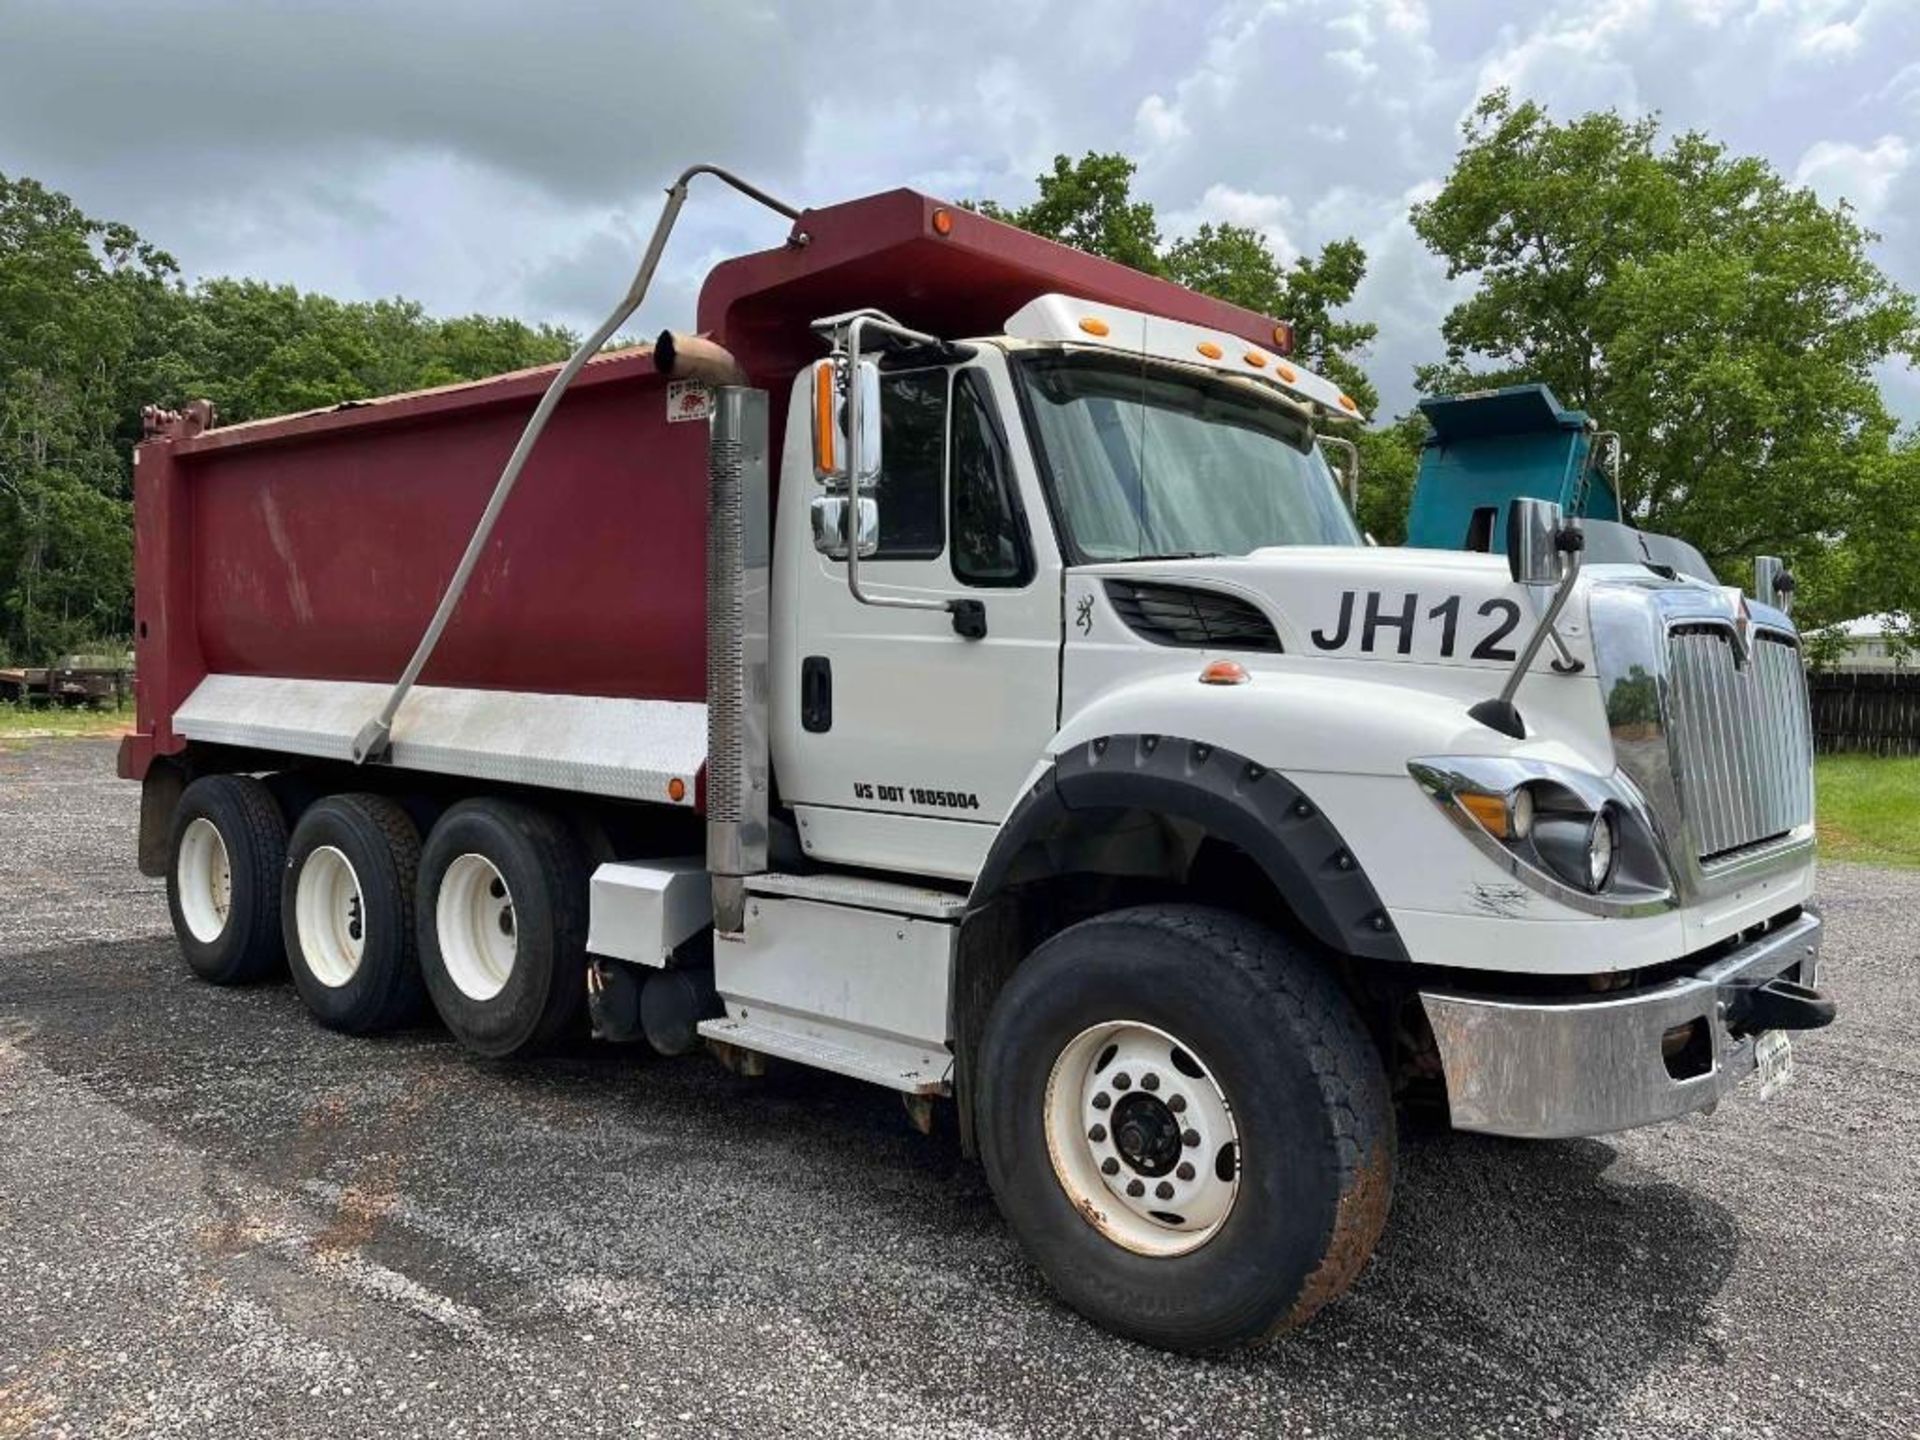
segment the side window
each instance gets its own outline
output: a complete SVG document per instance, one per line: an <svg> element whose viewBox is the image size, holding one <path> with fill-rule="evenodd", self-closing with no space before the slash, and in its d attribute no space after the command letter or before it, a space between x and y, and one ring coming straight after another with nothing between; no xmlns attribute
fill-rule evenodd
<svg viewBox="0 0 1920 1440"><path fill-rule="evenodd" d="M979 371L961 371L954 391L950 454L952 554L952 571L959 580L976 586L1019 586L1031 578L1030 560L1010 464L994 418L989 394Z"/></svg>
<svg viewBox="0 0 1920 1440"><path fill-rule="evenodd" d="M948 373L943 369L932 369L883 374L881 381L882 411L882 471L873 492L879 504L879 538L873 560L936 559L944 550L943 480L948 408Z"/></svg>

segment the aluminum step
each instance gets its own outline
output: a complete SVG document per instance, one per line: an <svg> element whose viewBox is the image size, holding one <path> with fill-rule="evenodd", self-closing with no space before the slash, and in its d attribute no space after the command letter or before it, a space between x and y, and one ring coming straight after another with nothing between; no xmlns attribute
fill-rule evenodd
<svg viewBox="0 0 1920 1440"><path fill-rule="evenodd" d="M776 1018L769 1021L724 1018L705 1021L698 1026L700 1036L751 1051L807 1065L910 1094L931 1095L947 1093L952 1057L932 1054L912 1046L858 1032L845 1031L845 1043L819 1030L826 1028L814 1019L805 1031L787 1028Z"/></svg>
<svg viewBox="0 0 1920 1440"><path fill-rule="evenodd" d="M745 887L748 894L798 899L952 923L958 921L966 910L967 896L947 890L840 873L803 875L768 873L746 878Z"/></svg>

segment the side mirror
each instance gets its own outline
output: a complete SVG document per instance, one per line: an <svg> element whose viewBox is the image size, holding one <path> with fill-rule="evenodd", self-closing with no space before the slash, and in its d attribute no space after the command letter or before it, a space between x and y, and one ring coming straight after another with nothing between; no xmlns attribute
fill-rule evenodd
<svg viewBox="0 0 1920 1440"><path fill-rule="evenodd" d="M1755 561L1754 598L1790 614L1795 581L1779 557L1761 555Z"/></svg>
<svg viewBox="0 0 1920 1440"><path fill-rule="evenodd" d="M832 559L845 560L848 554L847 536L848 498L838 494L815 496L810 507L813 542L818 552ZM870 557L878 548L879 514L877 500L862 495L858 500L859 553L862 558Z"/></svg>
<svg viewBox="0 0 1920 1440"><path fill-rule="evenodd" d="M1560 504L1535 498L1521 497L1510 501L1506 519L1506 545L1510 572L1514 582L1531 586L1553 586L1561 582L1563 571L1562 556L1558 538L1564 522Z"/></svg>
<svg viewBox="0 0 1920 1440"><path fill-rule="evenodd" d="M860 419L857 454L850 454L845 424L850 405L844 379L847 367L843 357L819 361L813 368L813 427L815 478L832 489L845 489L850 460L857 465L862 488L870 486L880 475L882 446L880 374L876 363L863 360L854 369Z"/></svg>

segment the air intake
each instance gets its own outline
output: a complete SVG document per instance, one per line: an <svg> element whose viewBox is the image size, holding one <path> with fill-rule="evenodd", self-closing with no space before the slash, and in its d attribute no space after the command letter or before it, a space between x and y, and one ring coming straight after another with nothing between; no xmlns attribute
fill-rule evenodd
<svg viewBox="0 0 1920 1440"><path fill-rule="evenodd" d="M1263 612L1248 601L1217 591L1186 586L1109 579L1105 582L1109 601L1122 620L1140 636L1157 644L1189 648L1279 652L1283 648L1272 624Z"/></svg>

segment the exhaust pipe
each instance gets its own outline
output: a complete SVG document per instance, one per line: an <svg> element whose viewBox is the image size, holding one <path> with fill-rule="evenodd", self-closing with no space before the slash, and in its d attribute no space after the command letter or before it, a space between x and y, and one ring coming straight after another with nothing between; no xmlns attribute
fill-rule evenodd
<svg viewBox="0 0 1920 1440"><path fill-rule="evenodd" d="M664 329L657 338L651 352L657 372L671 378L697 381L713 387L744 387L749 383L746 373L729 351L718 344L699 336L682 335Z"/></svg>
<svg viewBox="0 0 1920 1440"><path fill-rule="evenodd" d="M770 763L767 710L770 555L768 395L762 390L726 385L715 389L709 445L707 589L708 754L705 786L708 871L711 875L715 930L736 935L745 928L745 878L768 869Z"/></svg>

